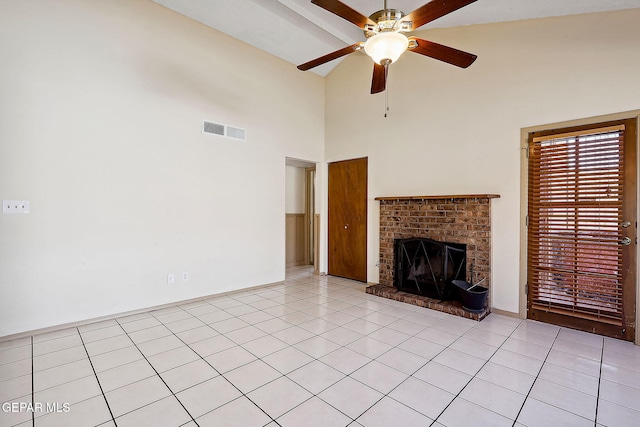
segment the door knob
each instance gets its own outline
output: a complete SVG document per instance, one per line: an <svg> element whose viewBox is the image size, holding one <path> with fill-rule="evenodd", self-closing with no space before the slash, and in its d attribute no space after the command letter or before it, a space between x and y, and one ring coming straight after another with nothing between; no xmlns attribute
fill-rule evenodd
<svg viewBox="0 0 640 427"><path fill-rule="evenodd" d="M344 229L348 229L349 225L347 224L345 224L344 227Z"/></svg>
<svg viewBox="0 0 640 427"><path fill-rule="evenodd" d="M626 228L627 228L632 224L628 221L625 221L621 223L621 227Z"/></svg>
<svg viewBox="0 0 640 427"><path fill-rule="evenodd" d="M621 240L621 244L627 246L629 246L631 242L631 239L629 237L625 237Z"/></svg>

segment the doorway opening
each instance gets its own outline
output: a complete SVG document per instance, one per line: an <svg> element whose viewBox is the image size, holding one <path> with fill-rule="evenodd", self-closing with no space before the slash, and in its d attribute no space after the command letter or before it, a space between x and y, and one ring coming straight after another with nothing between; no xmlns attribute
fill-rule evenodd
<svg viewBox="0 0 640 427"><path fill-rule="evenodd" d="M286 158L285 175L285 199L286 233L286 267L303 266L314 266L314 274L318 274L319 216L316 212L316 164L312 162L290 158Z"/></svg>

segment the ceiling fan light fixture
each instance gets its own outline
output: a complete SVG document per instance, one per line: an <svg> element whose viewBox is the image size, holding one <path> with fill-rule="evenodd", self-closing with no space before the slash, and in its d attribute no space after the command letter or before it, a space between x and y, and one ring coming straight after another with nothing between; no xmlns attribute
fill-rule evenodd
<svg viewBox="0 0 640 427"><path fill-rule="evenodd" d="M404 51L408 48L409 40L404 34L392 31L384 31L386 32L381 32L367 39L364 46L365 52L372 58L375 63L383 65L386 63L392 63L397 61Z"/></svg>

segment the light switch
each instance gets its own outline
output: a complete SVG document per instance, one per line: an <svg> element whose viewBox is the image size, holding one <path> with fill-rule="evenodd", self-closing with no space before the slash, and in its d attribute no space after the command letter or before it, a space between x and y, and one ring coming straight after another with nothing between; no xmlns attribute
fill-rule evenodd
<svg viewBox="0 0 640 427"><path fill-rule="evenodd" d="M19 200L2 200L3 208L3 214L25 214L29 213L29 201Z"/></svg>

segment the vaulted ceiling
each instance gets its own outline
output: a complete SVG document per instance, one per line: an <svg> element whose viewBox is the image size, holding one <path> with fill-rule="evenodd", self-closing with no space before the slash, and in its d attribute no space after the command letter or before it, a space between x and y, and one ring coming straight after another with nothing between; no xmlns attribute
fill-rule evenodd
<svg viewBox="0 0 640 427"><path fill-rule="evenodd" d="M307 0L152 0L157 3L294 64L300 64L364 39L363 31L352 24L313 4ZM422 29L500 22L627 9L640 7L640 0L480 0L426 25ZM346 4L366 16L383 8L383 0L341 0ZM424 4L428 0L388 0L388 7L409 13ZM318 75L325 75L339 63L339 59L313 69Z"/></svg>

